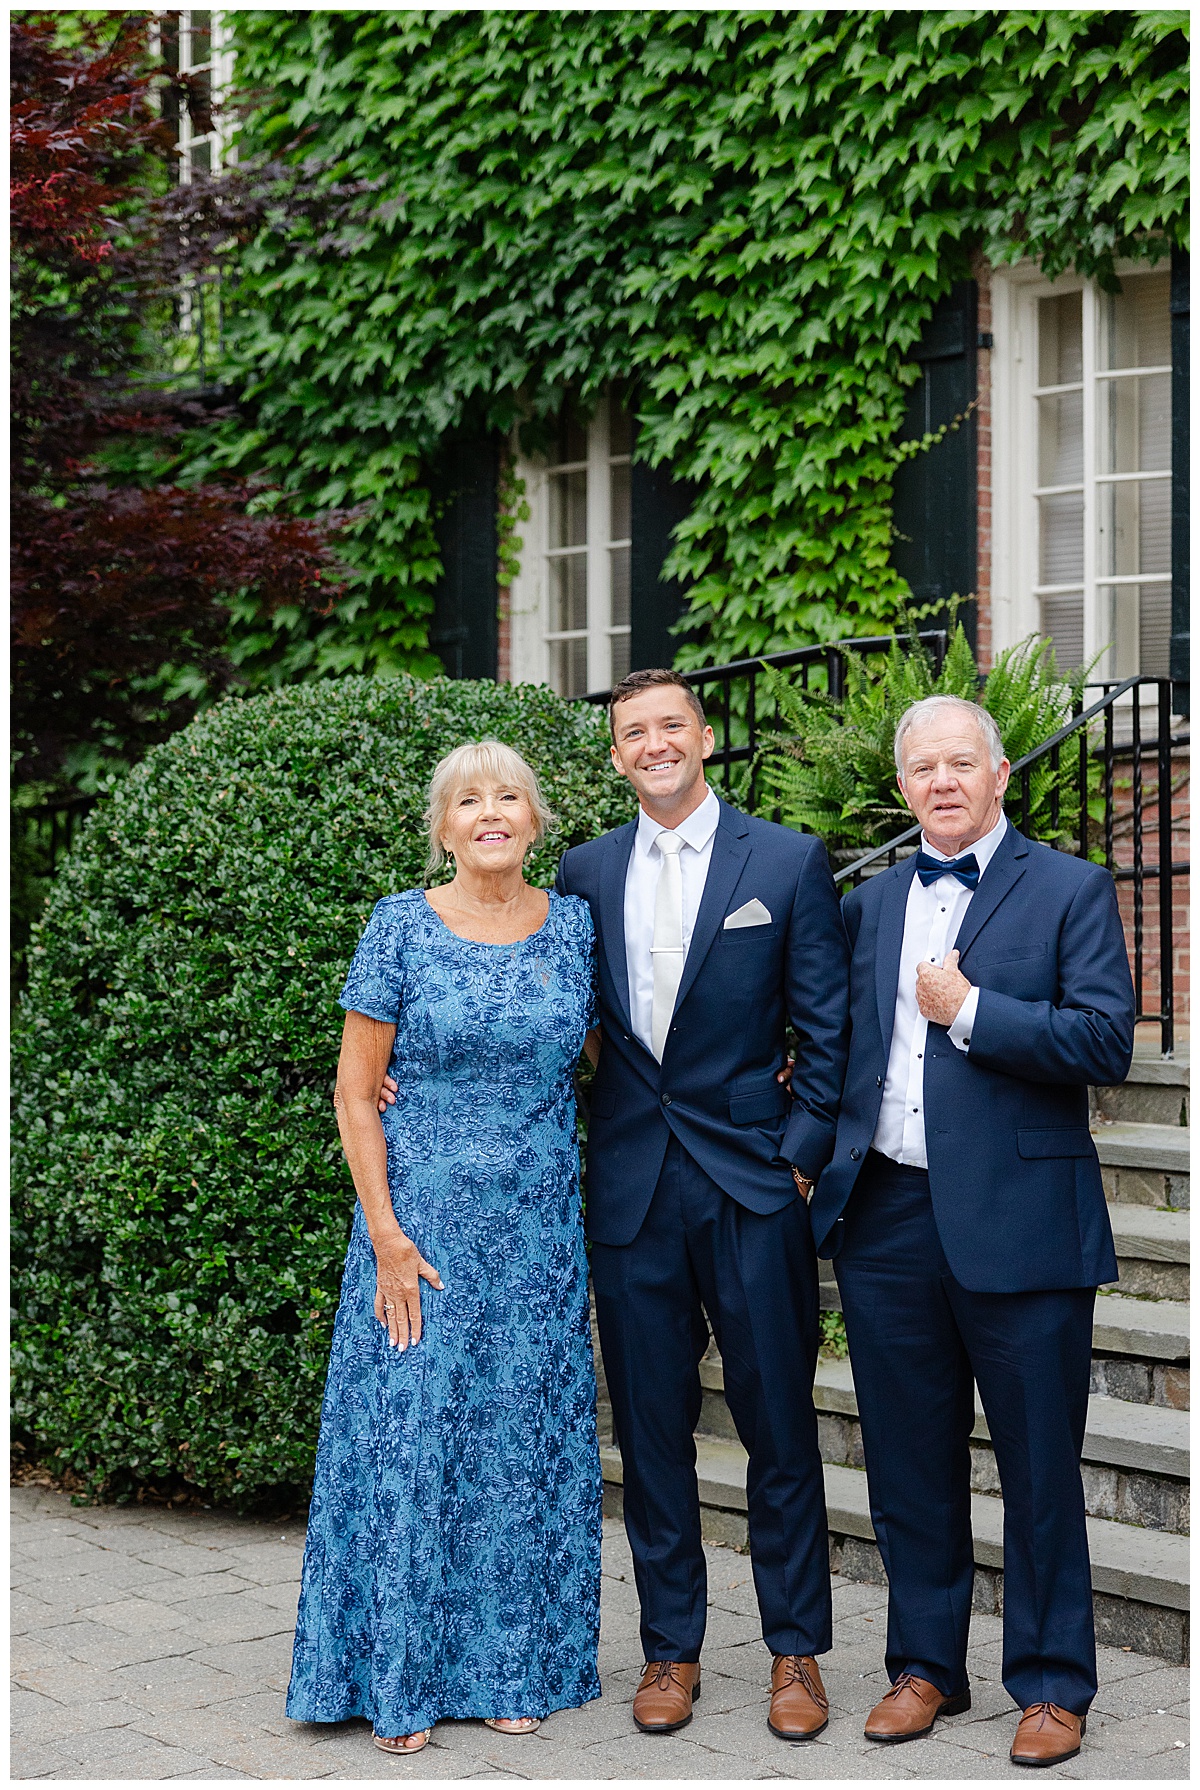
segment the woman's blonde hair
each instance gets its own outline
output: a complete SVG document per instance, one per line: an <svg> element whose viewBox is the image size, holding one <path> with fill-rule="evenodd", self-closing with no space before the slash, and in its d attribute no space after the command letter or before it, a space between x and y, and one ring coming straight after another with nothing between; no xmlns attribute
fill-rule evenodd
<svg viewBox="0 0 1200 1790"><path fill-rule="evenodd" d="M464 786L483 779L499 784L507 784L524 795L533 814L536 827L534 842L538 844L555 822L555 817L545 802L535 772L515 749L496 740L486 739L461 745L442 758L435 768L430 782L425 817L429 840L428 873L433 874L442 866L446 856L441 837L453 799Z"/></svg>

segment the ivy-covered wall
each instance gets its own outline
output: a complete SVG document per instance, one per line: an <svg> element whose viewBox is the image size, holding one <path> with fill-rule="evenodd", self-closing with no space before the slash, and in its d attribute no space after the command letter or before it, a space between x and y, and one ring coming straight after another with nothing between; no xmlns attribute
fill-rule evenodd
<svg viewBox="0 0 1200 1790"><path fill-rule="evenodd" d="M525 428L530 444L570 391L588 401L612 381L630 381L640 422L639 453L695 483L696 505L678 532L672 569L691 583L692 662L718 660L886 625L907 589L890 563L892 481L912 348L935 303L974 263L1027 257L1109 281L1117 257L1160 257L1186 236L1187 14L1160 11L424 12L240 12L237 78L256 97L242 148L322 161L327 171L307 178L375 182L361 221L324 242L306 225L263 232L243 254L228 324L229 377L244 395L240 414L201 459L270 471L303 507L368 502L351 550L366 574L357 593L313 633L297 620L288 652L314 670L435 668L425 639L438 567L426 472L446 436Z"/></svg>

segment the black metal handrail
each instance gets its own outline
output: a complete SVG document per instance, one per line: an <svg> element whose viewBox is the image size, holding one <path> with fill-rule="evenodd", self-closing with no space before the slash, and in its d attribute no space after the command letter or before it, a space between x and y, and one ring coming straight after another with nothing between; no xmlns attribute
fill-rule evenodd
<svg viewBox="0 0 1200 1790"><path fill-rule="evenodd" d="M1172 680L1140 676L1094 685L1104 693L1086 709L1079 702L1070 721L1012 765L1005 806L1024 833L1037 836L1032 815L1032 777L1035 766L1047 764L1055 776L1047 820L1053 846L1067 850L1060 823L1062 748L1074 739L1078 754L1074 774L1079 820L1073 848L1080 857L1102 849L1102 860L1119 885L1131 885L1133 939L1131 952L1137 1023L1158 1023L1164 1059L1174 1052L1174 878L1189 875L1191 863L1174 859L1173 832L1174 751L1190 745L1189 734L1171 735ZM916 845L921 826L913 825L854 861L837 874L839 885L857 886L863 878L895 865L902 850ZM1159 1011L1146 1010L1145 885L1158 881L1159 960ZM1145 862L1145 807L1157 805L1157 861ZM1142 737L1142 692L1154 692L1155 736ZM1125 815L1117 798L1116 768L1129 760L1129 809ZM1120 862L1119 832L1129 819L1129 863ZM1154 792L1147 803L1145 767L1147 756L1154 764ZM1099 823L1090 818L1089 801L1098 793L1103 808ZM1128 718L1129 740L1117 740L1117 718Z"/></svg>
<svg viewBox="0 0 1200 1790"><path fill-rule="evenodd" d="M885 653L895 644L907 644L913 637L906 634L896 636L848 637L835 642L792 649L782 652L689 671L681 675L702 694L715 684L719 692L716 705L705 699L706 718L721 732L708 765L719 772L725 793L732 792L734 766L745 764L750 767L746 790L739 792L752 812L755 806L755 767L763 733L782 730L783 724L777 704L771 703L769 713L762 710L757 683L765 665L781 670L799 667L799 685L807 691L813 672L824 669L828 694L837 699L844 695L846 656ZM917 632L916 640L929 651L936 671L940 671L950 639L945 628ZM611 691L590 692L583 700L595 705L607 705Z"/></svg>

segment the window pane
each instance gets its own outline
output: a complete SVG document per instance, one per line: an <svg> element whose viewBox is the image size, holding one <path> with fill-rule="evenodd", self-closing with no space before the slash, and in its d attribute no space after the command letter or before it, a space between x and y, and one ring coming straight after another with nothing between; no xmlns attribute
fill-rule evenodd
<svg viewBox="0 0 1200 1790"><path fill-rule="evenodd" d="M188 151L192 170L207 173L211 173L211 145L208 141L194 142Z"/></svg>
<svg viewBox="0 0 1200 1790"><path fill-rule="evenodd" d="M570 407L564 412L559 421L556 458L558 463L572 463L586 461L588 456L587 429Z"/></svg>
<svg viewBox="0 0 1200 1790"><path fill-rule="evenodd" d="M1083 663L1084 627L1083 593L1079 591L1041 598L1042 632L1050 636L1053 643L1058 667L1063 670L1074 669Z"/></svg>
<svg viewBox="0 0 1200 1790"><path fill-rule="evenodd" d="M1042 386L1066 384L1082 380L1082 292L1038 300L1038 384Z"/></svg>
<svg viewBox="0 0 1200 1790"><path fill-rule="evenodd" d="M587 628L587 562L585 553L553 558L549 563L551 592L551 632L564 632Z"/></svg>
<svg viewBox="0 0 1200 1790"><path fill-rule="evenodd" d="M1120 294L1101 296L1101 361L1105 367L1169 366L1171 361L1169 295L1169 273L1125 276Z"/></svg>
<svg viewBox="0 0 1200 1790"><path fill-rule="evenodd" d="M1082 494L1040 498L1040 568L1039 583L1044 584L1069 584L1082 579L1084 550L1084 502Z"/></svg>
<svg viewBox="0 0 1200 1790"><path fill-rule="evenodd" d="M1168 583L1140 586L1139 623L1139 671L1141 675L1166 677L1170 672L1171 609L1171 589Z"/></svg>
<svg viewBox="0 0 1200 1790"><path fill-rule="evenodd" d="M611 601L611 625L616 626L628 626L631 619L630 546L610 549Z"/></svg>
<svg viewBox="0 0 1200 1790"><path fill-rule="evenodd" d="M551 684L557 693L565 697L581 696L587 693L587 639L550 642L551 670Z"/></svg>
<svg viewBox="0 0 1200 1790"><path fill-rule="evenodd" d="M610 403L610 426L609 451L612 456L630 454L632 450L632 418L620 400L614 397Z"/></svg>
<svg viewBox="0 0 1200 1790"><path fill-rule="evenodd" d="M1171 410L1170 374L1097 382L1099 471L1106 473L1169 470Z"/></svg>
<svg viewBox="0 0 1200 1790"><path fill-rule="evenodd" d="M192 10L189 15L190 32L189 55L189 66L195 68L208 62L211 56L211 10Z"/></svg>
<svg viewBox="0 0 1200 1790"><path fill-rule="evenodd" d="M629 465L611 467L611 530L610 539L616 541L629 539L631 535L631 478Z"/></svg>
<svg viewBox="0 0 1200 1790"><path fill-rule="evenodd" d="M1082 391L1038 399L1039 453L1039 483L1045 487L1083 482L1083 396Z"/></svg>
<svg viewBox="0 0 1200 1790"><path fill-rule="evenodd" d="M611 683L615 684L628 674L630 667L630 637L628 633L614 635L611 640Z"/></svg>
<svg viewBox="0 0 1200 1790"><path fill-rule="evenodd" d="M576 472L550 476L550 547L555 548L585 545L587 541L587 474L584 469Z"/></svg>
<svg viewBox="0 0 1200 1790"><path fill-rule="evenodd" d="M1099 490L1099 576L1143 573L1169 573L1171 564L1170 484L1167 478L1102 486Z"/></svg>

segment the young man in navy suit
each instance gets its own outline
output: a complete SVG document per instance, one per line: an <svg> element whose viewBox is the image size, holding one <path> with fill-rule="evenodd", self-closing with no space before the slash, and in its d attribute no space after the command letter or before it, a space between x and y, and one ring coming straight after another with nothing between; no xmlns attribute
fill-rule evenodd
<svg viewBox="0 0 1200 1790"><path fill-rule="evenodd" d="M834 1256L861 1420L872 1516L890 1585L886 1664L893 1686L867 1718L867 1738L896 1743L928 1733L937 1716L969 1708L966 1656L973 1578L969 1448L977 1383L994 1448L1004 1497L1004 1684L1023 1713L1010 1754L1016 1764L1047 1767L1077 1754L1096 1685L1092 1597L1080 1460L1087 1412L1094 1289L1118 1274L1098 1163L1088 1127L1088 1085L1122 1082L1131 1062L1135 1003L1113 881L1106 869L1028 841L1005 821L1002 804L1009 769L994 721L974 703L933 696L907 710L896 733L899 787L923 830L920 853L851 891L842 906L852 949L850 1058L833 1156L821 1178L810 1213L820 1254Z"/></svg>
<svg viewBox="0 0 1200 1790"><path fill-rule="evenodd" d="M689 1722L698 1688L707 1596L692 1435L702 1407L699 1366L711 1323L723 1360L727 1402L748 1455L747 1492L750 1550L765 1640L773 1655L769 1725L784 1740L810 1739L827 1725L828 1707L815 1657L832 1645L826 1514L812 1388L818 1352L819 1289L807 1200L833 1149L847 1038L847 945L826 853L818 840L737 812L708 789L703 770L714 740L694 691L673 671L642 671L615 687L610 708L613 765L639 795L638 819L564 854L556 887L589 900L596 928L601 1047L591 1098L587 1160L587 1221L600 1340L623 1465L624 1510L641 1606L645 1668L634 1704L634 1720L646 1732L669 1732ZM790 1086L778 1079L789 1021L799 1040Z"/></svg>

